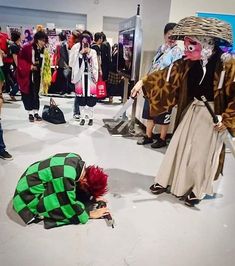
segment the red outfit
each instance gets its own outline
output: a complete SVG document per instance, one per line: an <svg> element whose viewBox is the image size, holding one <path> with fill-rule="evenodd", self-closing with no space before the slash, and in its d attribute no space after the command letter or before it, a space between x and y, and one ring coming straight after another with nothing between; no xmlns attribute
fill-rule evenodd
<svg viewBox="0 0 235 266"><path fill-rule="evenodd" d="M32 59L32 49L33 51L32 43L27 43L29 44L24 45L22 49L19 54L18 59L18 60L17 81L19 86L20 91L26 94L29 94L30 90L30 79L31 65L33 64Z"/></svg>

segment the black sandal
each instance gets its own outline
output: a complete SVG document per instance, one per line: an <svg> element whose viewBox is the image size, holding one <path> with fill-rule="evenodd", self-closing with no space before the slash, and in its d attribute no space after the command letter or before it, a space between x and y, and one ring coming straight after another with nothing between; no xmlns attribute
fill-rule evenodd
<svg viewBox="0 0 235 266"><path fill-rule="evenodd" d="M194 193L192 191L185 199L185 205L189 207L193 207L201 202L200 201L198 198L197 199Z"/></svg>
<svg viewBox="0 0 235 266"><path fill-rule="evenodd" d="M155 184L153 184L150 188L150 190L153 194L158 195L163 193L167 191L167 188L165 188L159 184L157 183Z"/></svg>

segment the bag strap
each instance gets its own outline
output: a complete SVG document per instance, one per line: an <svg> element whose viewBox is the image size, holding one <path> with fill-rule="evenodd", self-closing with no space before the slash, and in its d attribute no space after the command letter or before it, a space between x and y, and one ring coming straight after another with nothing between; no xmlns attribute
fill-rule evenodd
<svg viewBox="0 0 235 266"><path fill-rule="evenodd" d="M51 96L50 101L50 106L57 106L57 105L53 98Z"/></svg>

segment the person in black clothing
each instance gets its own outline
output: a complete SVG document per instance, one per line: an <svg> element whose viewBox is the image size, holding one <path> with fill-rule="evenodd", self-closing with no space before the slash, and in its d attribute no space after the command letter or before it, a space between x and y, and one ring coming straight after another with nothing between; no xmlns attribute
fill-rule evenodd
<svg viewBox="0 0 235 266"><path fill-rule="evenodd" d="M9 154L6 150L6 146L3 139L3 130L1 124L1 110L3 102L2 92L2 88L3 80L2 81L0 77L0 158L6 160L11 160L13 159L11 154Z"/></svg>
<svg viewBox="0 0 235 266"><path fill-rule="evenodd" d="M112 53L110 67L108 76L107 87L108 94L109 98L109 102L112 103L113 101L113 96L119 96L123 97L124 83L123 79L121 74L118 73L118 68L120 69L124 68L125 64L125 61L123 55L123 48L120 42L118 45L117 43L112 46Z"/></svg>
<svg viewBox="0 0 235 266"><path fill-rule="evenodd" d="M66 34L62 32L59 35L60 44L57 46L56 51L56 57L57 77L55 85L58 92L59 91L61 95L65 94L66 93L71 93L71 91L69 89L69 81L71 78L70 74L69 76L69 71L67 72L67 69L69 68L69 58L67 41ZM67 74L65 73L68 73L68 76Z"/></svg>
<svg viewBox="0 0 235 266"><path fill-rule="evenodd" d="M105 82L106 80L107 82L110 69L111 59L111 48L109 43L106 38L106 35L102 32L101 31L102 39L102 43L100 48L101 52L101 61L102 77Z"/></svg>
<svg viewBox="0 0 235 266"><path fill-rule="evenodd" d="M102 77L102 66L101 49L101 45L103 40L102 35L100 32L96 32L98 33L95 33L94 37L94 41L91 46L92 47L90 48L95 50L97 54L98 64L99 73L99 77Z"/></svg>
<svg viewBox="0 0 235 266"><path fill-rule="evenodd" d="M18 61L18 55L20 51L21 47L21 33L17 31L13 31L12 33L11 31L11 39L13 43L14 44L11 44L9 48L10 52L11 55L13 59L13 63L12 65L13 67L11 71L12 72L11 79L11 85L10 96L12 101L16 101L16 99L15 97L19 89L18 86L16 79L16 73Z"/></svg>

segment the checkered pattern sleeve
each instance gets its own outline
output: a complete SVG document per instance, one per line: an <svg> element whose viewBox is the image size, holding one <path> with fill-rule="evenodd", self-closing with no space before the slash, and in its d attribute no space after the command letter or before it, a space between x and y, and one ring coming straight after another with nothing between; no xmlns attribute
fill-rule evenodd
<svg viewBox="0 0 235 266"><path fill-rule="evenodd" d="M72 224L85 223L89 220L89 215L85 210L84 204L76 200L76 182L80 176L82 170L84 166L84 163L78 155L71 153L67 153L65 154L57 154L45 160L35 163L28 168L22 176L17 185L16 191L14 196L13 203L14 208L24 221L26 223L30 222L36 216L44 217L44 224L46 229L67 224Z"/></svg>
<svg viewBox="0 0 235 266"><path fill-rule="evenodd" d="M73 180L69 178L65 178L64 181L64 186L66 187L66 191L68 199L73 210L74 214L75 215L71 218L74 218L75 224L78 220L78 222L84 224L88 221L89 217L89 215L85 209L85 208L84 204L76 199L76 191L75 186ZM70 208L67 211L69 212L71 211ZM66 208L64 210L66 211Z"/></svg>
<svg viewBox="0 0 235 266"><path fill-rule="evenodd" d="M49 183L47 189L44 193L43 197L39 200L38 209L40 216L43 216L46 229L66 224L76 224L80 223L84 224L88 221L89 217L88 213L85 211L85 207L83 203L76 200L75 184L73 179L64 177L64 178L57 182L57 184L53 184Z"/></svg>

